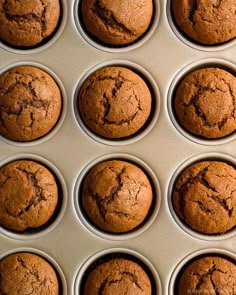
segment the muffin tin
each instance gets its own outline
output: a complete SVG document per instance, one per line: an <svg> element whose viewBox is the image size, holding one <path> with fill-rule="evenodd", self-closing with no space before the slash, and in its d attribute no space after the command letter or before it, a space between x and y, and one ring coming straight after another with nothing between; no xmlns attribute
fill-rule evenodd
<svg viewBox="0 0 236 295"><path fill-rule="evenodd" d="M190 255L205 253L230 253L230 257L236 261L236 236L234 230L230 235L214 237L209 239L183 230L173 214L168 196L175 171L196 159L225 158L235 165L236 153L235 134L226 139L210 141L194 139L184 133L174 120L171 105L171 93L176 82L181 75L202 64L229 67L234 74L236 73L235 40L220 46L193 46L188 42L183 42L173 27L174 23L170 21L169 0L160 1L154 0L156 9L152 27L145 38L129 47L117 48L105 48L88 41L78 25L78 20L75 16L75 9L80 1L68 1L62 0L63 14L60 27L57 34L49 43L38 48L26 50L11 49L0 43L0 72L13 65L32 64L47 69L60 81L64 101L63 116L57 129L44 140L25 144L15 143L1 139L0 144L0 167L9 160L22 158L27 159L35 159L49 166L59 178L65 196L58 219L52 227L44 232L30 235L5 233L1 228L0 243L0 259L7 253L27 250L47 256L58 271L54 259L60 267L59 275L62 281L62 295L78 295L78 279L90 261L104 253L125 253L141 259L150 269L158 286L159 294L173 295L173 272L184 258ZM119 158L131 160L151 172L157 192L157 202L150 222L136 234L123 235L112 238L91 228L81 217L75 199L75 193L78 189L81 175L94 163L107 158ZM136 69L151 83L156 97L156 106L153 112L153 119L147 129L141 134L126 141L108 141L99 139L91 134L78 122L75 107L75 97L79 86L89 72L102 66L118 64Z"/></svg>

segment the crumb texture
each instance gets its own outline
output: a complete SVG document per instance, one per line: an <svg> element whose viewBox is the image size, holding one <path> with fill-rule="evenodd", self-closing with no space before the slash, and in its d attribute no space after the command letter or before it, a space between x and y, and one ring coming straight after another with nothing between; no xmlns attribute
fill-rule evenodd
<svg viewBox="0 0 236 295"><path fill-rule="evenodd" d="M24 142L35 140L49 133L56 124L60 115L62 106L62 102L60 90L54 79L44 71L38 68L30 66L17 66L7 71L0 75L0 134L7 138L15 141Z"/></svg>
<svg viewBox="0 0 236 295"><path fill-rule="evenodd" d="M236 264L224 258L211 256L206 256L208 257L200 258L190 264L184 271L180 279L178 290L178 295L197 294L232 295L236 295Z"/></svg>
<svg viewBox="0 0 236 295"><path fill-rule="evenodd" d="M110 294L129 295L152 295L152 290L150 280L148 276L144 270L136 263L132 261L126 259L120 258L115 258L107 262L103 263L98 266L90 273L86 282L85 287L83 294L86 295L106 295Z"/></svg>
<svg viewBox="0 0 236 295"><path fill-rule="evenodd" d="M91 220L100 228L106 231L113 232L126 232L135 228L143 222L149 211L153 198L151 185L147 177L141 169L134 165L124 161L113 160L101 163L92 168L86 177L82 189L82 205Z"/></svg>
<svg viewBox="0 0 236 295"><path fill-rule="evenodd" d="M181 173L175 184L172 197L174 209L179 217L189 226L196 231L207 234L223 234L236 226L236 172L235 168L223 162L211 161L203 161L190 166Z"/></svg>
<svg viewBox="0 0 236 295"><path fill-rule="evenodd" d="M172 7L175 20L180 29L192 39L198 42L206 45L210 45L219 44L230 40L236 37L236 4L235 0L172 0Z"/></svg>
<svg viewBox="0 0 236 295"><path fill-rule="evenodd" d="M0 169L0 224L8 229L21 232L30 228L38 228L47 222L52 216L55 210L58 200L58 190L56 182L53 175L42 165L32 161L24 160L19 161L15 161L8 164Z"/></svg>
<svg viewBox="0 0 236 295"><path fill-rule="evenodd" d="M148 28L151 22L153 11L153 5L152 0L121 0L117 1L109 0L82 0L82 18L85 26L89 33L90 33L101 41L111 45L123 45L131 43L144 34Z"/></svg>
<svg viewBox="0 0 236 295"><path fill-rule="evenodd" d="M144 126L150 115L152 102L152 99L150 91L144 80L135 73L127 68L117 67L107 67L98 70L91 74L83 84L80 89L78 97L78 102L79 112L82 119L89 129L98 135L108 138L124 138L132 135L139 131Z"/></svg>
<svg viewBox="0 0 236 295"><path fill-rule="evenodd" d="M60 11L60 4L59 0L1 0L0 3L0 38L4 41L12 45L16 46L27 47L34 46L38 44L53 33L56 28L59 21Z"/></svg>
<svg viewBox="0 0 236 295"><path fill-rule="evenodd" d="M18 253L7 256L0 261L0 294L3 295L59 295L59 285L58 281L57 276L53 268L46 260L39 256L31 253Z"/></svg>
<svg viewBox="0 0 236 295"><path fill-rule="evenodd" d="M174 100L174 104L177 117L181 125L188 131L195 135L210 139L214 139L221 138L235 132L236 128L236 77L224 70L217 68L204 68L190 73L183 79L178 87Z"/></svg>

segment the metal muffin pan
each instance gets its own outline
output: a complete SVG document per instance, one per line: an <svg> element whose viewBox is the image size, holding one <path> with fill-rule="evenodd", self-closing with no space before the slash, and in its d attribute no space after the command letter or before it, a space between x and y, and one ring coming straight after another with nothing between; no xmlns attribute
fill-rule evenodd
<svg viewBox="0 0 236 295"><path fill-rule="evenodd" d="M113 50L108 51L100 50L88 43L80 33L74 20L75 8L78 1L62 1L64 14L62 18L62 28L57 39L41 48L23 51L14 49L10 50L0 43L0 70L17 63L23 64L35 63L53 71L64 86L67 100L67 108L64 120L56 132L46 140L30 144L15 144L0 140L0 163L9 159L33 157L44 159L51 169L55 166L64 180L68 194L64 212L60 213L60 220L53 229L44 234L25 239L0 233L0 254L2 255L7 251L14 251L25 247L46 253L57 262L65 276L66 283L63 289L63 295L77 294L75 290L76 277L80 276L89 258L101 251L110 251L114 248L118 248L120 253L133 251L139 253L149 261L159 276L162 290L161 294L174 294L169 287L171 277L174 270L183 259L192 253L202 250L212 252L212 249L221 249L232 252L235 259L236 247L236 238L235 234L222 239L205 240L187 233L178 225L172 215L168 202L168 188L175 171L184 163L193 157L208 159L211 153L219 157L223 154L230 156L235 162L236 156L236 144L233 137L231 141L217 142L211 145L190 139L177 130L168 111L168 95L172 82L178 73L183 73L192 64L197 66L205 62L217 65L219 60L224 60L232 65L231 70L236 73L235 45L233 41L230 46L210 47L206 50L196 47L189 46L176 37L168 21L169 14L167 0L156 1L156 7L160 9L160 17L158 23L150 37L140 46L133 44L131 50ZM140 160L151 169L158 180L160 187L160 195L157 200L161 200L159 210L152 222L144 231L137 235L123 239L109 239L105 236L99 236L86 227L78 216L75 208L74 195L77 179L87 166L100 157L108 157L113 154L125 154ZM157 106L158 115L154 124L142 138L132 140L126 144L110 144L106 142L100 142L89 136L78 123L74 106L74 95L80 82L90 70L99 65L114 64L120 64L130 66L132 62L145 70L154 80L160 92L160 102Z"/></svg>

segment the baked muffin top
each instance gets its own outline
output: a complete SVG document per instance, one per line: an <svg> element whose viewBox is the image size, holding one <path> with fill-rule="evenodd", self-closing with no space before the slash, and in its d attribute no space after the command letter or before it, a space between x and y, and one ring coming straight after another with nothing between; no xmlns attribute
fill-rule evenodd
<svg viewBox="0 0 236 295"><path fill-rule="evenodd" d="M113 233L122 233L130 231L140 225L148 215L153 198L152 187L145 173L137 166L125 161L117 160L110 160L98 164L89 171L83 183L81 192L82 205L90 220L101 229Z"/></svg>
<svg viewBox="0 0 236 295"><path fill-rule="evenodd" d="M121 139L135 134L145 125L151 113L152 99L150 91L147 85L141 77L127 68L113 66L115 67L107 67L97 70L88 77L82 85L78 94L78 105L80 116L87 127L96 134L109 139Z"/></svg>

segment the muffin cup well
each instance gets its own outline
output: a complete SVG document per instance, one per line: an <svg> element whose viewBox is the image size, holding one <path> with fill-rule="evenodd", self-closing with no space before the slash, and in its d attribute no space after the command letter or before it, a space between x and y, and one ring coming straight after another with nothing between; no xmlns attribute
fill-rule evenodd
<svg viewBox="0 0 236 295"><path fill-rule="evenodd" d="M169 25L171 28L173 32L179 40L188 46L194 49L201 51L206 51L211 52L215 51L224 50L236 44L236 38L234 38L226 42L220 44L212 45L205 45L198 42L192 39L188 36L180 29L176 23L171 6L171 4L172 0L167 0L166 8L166 12Z"/></svg>
<svg viewBox="0 0 236 295"><path fill-rule="evenodd" d="M64 178L60 172L51 162L40 156L32 154L21 154L9 157L0 162L0 168L14 161L21 160L31 160L36 162L44 166L52 173L55 178L56 182L58 186L58 192L59 196L57 205L55 211L53 215L47 223L38 228L25 230L25 231L21 233L7 229L0 225L0 233L10 238L17 240L24 240L22 241L37 239L42 237L50 232L59 224L62 219L65 212L66 207L67 203L67 190Z"/></svg>
<svg viewBox="0 0 236 295"><path fill-rule="evenodd" d="M122 248L109 248L111 249L106 249L96 253L88 258L80 267L76 276L74 280L74 295L83 295L82 289L89 271L99 264L109 260L112 258L123 258L128 259L135 262L141 266L145 270L149 277L152 285L152 295L158 295L162 294L162 287L161 283L160 278L156 270L149 260L145 257L137 252L130 249Z"/></svg>
<svg viewBox="0 0 236 295"><path fill-rule="evenodd" d="M234 262L236 265L236 254L229 251L222 249L214 248L210 248L208 249L204 249L196 251L188 255L179 262L173 271L170 277L168 287L168 294L171 295L177 294L176 290L179 278L182 272L188 264L199 258L210 255L213 256L219 256L227 259Z"/></svg>
<svg viewBox="0 0 236 295"><path fill-rule="evenodd" d="M80 221L87 230L101 238L114 241L131 239L143 233L153 223L157 216L158 212L160 208L161 200L161 192L159 182L156 176L149 166L141 160L133 156L126 154L122 154L110 154L99 157L89 163L80 173L78 177L74 186L74 207L77 215ZM84 178L93 166L108 160L121 160L129 162L137 166L142 169L147 176L151 184L153 192L153 199L151 207L148 214L143 222L136 228L126 233L122 233L118 234L105 232L92 223L86 215L82 207L81 202L81 198L80 193Z"/></svg>
<svg viewBox="0 0 236 295"><path fill-rule="evenodd" d="M161 105L160 93L157 84L154 79L144 68L139 65L129 61L123 60L111 60L96 65L84 74L75 88L73 92L73 108L73 112L77 121L84 132L90 137L98 142L106 145L117 146L121 146L130 144L142 139L146 135L148 134L155 125L159 116ZM146 83L150 91L152 96L152 100L151 113L147 121L141 129L137 133L125 138L117 139L108 139L100 136L91 131L84 123L79 113L78 107L77 105L78 95L80 88L84 82L91 74L97 70L109 66L118 66L127 68L133 71L141 77Z"/></svg>
<svg viewBox="0 0 236 295"><path fill-rule="evenodd" d="M60 0L61 12L58 24L54 32L37 45L30 47L24 47L14 46L10 44L8 44L2 40L0 38L0 48L9 52L17 54L22 54L22 55L26 54L30 54L37 53L48 48L54 44L60 36L62 33L65 27L67 20L67 1L65 0Z"/></svg>
<svg viewBox="0 0 236 295"><path fill-rule="evenodd" d="M61 93L62 104L60 116L57 122L53 128L48 133L41 137L37 139L31 141L23 142L11 140L1 135L0 136L0 140L1 140L6 143L12 145L19 147L24 147L35 146L35 145L43 143L48 140L56 134L61 127L63 123L66 116L67 108L67 95L63 84L59 77L50 69L47 67L41 64L30 61L20 61L22 62L17 62L13 64L8 65L0 69L0 75L9 70L15 67L20 66L30 66L38 68L44 71L50 75L55 81L59 88Z"/></svg>
<svg viewBox="0 0 236 295"><path fill-rule="evenodd" d="M136 40L130 44L118 46L106 44L94 37L89 33L87 31L83 23L81 15L81 0L75 0L74 4L73 11L74 22L77 29L84 40L89 44L95 48L102 51L114 53L118 53L130 51L130 50L135 49L141 46L149 40L155 31L159 23L161 6L159 0L153 0L153 14L151 22L146 32Z"/></svg>
<svg viewBox="0 0 236 295"><path fill-rule="evenodd" d="M176 223L183 231L191 236L200 240L211 241L218 241L226 239L232 237L236 234L236 226L227 232L223 234L212 234L212 235L200 233L192 229L179 218L175 212L172 201L172 193L177 179L182 172L188 167L199 162L204 161L221 161L227 163L231 165L236 169L236 159L228 155L219 153L206 153L204 154L200 154L193 157L187 160L178 167L175 171L170 180L168 188L168 206L171 214L173 218Z"/></svg>
<svg viewBox="0 0 236 295"><path fill-rule="evenodd" d="M198 60L189 64L183 68L176 74L171 83L168 90L167 99L167 103L168 113L171 120L173 124L177 130L181 134L186 138L198 144L211 146L215 145L224 144L235 139L236 137L236 131L228 135L218 139L207 139L193 134L188 131L180 124L174 109L174 98L177 88L183 79L190 73L196 70L205 68L210 67L217 67L221 69L225 70L236 76L236 65L228 61L223 59L213 58L208 58L204 59Z"/></svg>
<svg viewBox="0 0 236 295"><path fill-rule="evenodd" d="M43 258L52 266L56 273L58 278L59 283L60 291L59 295L67 295L67 284L65 276L62 270L57 262L48 254L40 250L34 248L26 247L18 247L20 248L16 248L8 250L2 253L0 253L0 260L10 255L24 252L25 253L30 253L35 254Z"/></svg>

